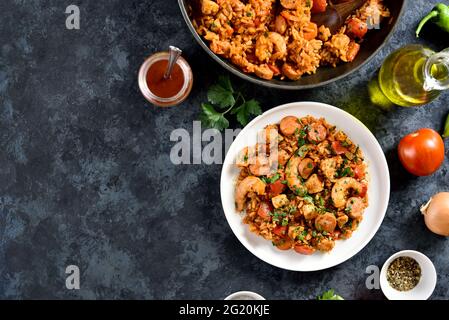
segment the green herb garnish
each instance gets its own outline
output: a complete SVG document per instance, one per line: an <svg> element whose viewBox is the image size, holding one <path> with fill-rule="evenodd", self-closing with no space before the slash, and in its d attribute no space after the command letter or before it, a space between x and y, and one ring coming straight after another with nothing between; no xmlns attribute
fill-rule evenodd
<svg viewBox="0 0 449 320"><path fill-rule="evenodd" d="M229 120L225 117L227 113L235 114L238 122L243 126L248 124L250 115L251 116L261 115L262 111L259 103L256 99L246 100L241 92L234 91L229 76L220 76L216 84L212 85L207 92L208 103L204 103L201 105L202 111L200 118L206 126L220 130L225 129L229 127ZM225 110L223 112L217 111L219 109Z"/></svg>
<svg viewBox="0 0 449 320"><path fill-rule="evenodd" d="M261 177L260 179L266 183L266 184L270 184L276 182L279 178L280 180L280 175L281 174L277 173L275 175L270 178L266 177Z"/></svg>
<svg viewBox="0 0 449 320"><path fill-rule="evenodd" d="M337 295L333 289L332 289L323 293L322 296L320 296L319 295L318 300L344 300L341 296Z"/></svg>

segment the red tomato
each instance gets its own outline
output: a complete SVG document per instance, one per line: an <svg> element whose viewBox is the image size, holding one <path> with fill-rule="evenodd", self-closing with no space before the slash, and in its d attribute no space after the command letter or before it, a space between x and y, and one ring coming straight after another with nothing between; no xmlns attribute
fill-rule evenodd
<svg viewBox="0 0 449 320"><path fill-rule="evenodd" d="M295 245L294 249L297 253L305 255L310 255L314 253L315 251L315 249L311 247L304 245Z"/></svg>
<svg viewBox="0 0 449 320"><path fill-rule="evenodd" d="M368 28L367 23L357 18L351 18L347 23L347 30L346 32L349 37L362 39L366 34L368 30Z"/></svg>
<svg viewBox="0 0 449 320"><path fill-rule="evenodd" d="M433 174L440 167L444 160L444 143L438 132L428 128L423 128L404 137L400 142L398 148L399 159L407 171L417 176L427 176Z"/></svg>
<svg viewBox="0 0 449 320"><path fill-rule="evenodd" d="M314 13L321 13L326 11L327 4L327 0L313 0L313 4L311 12Z"/></svg>
<svg viewBox="0 0 449 320"><path fill-rule="evenodd" d="M283 185L280 179L273 183L269 184L269 193L272 197L276 196L280 194L284 191L285 187L284 183Z"/></svg>
<svg viewBox="0 0 449 320"><path fill-rule="evenodd" d="M265 202L262 202L259 207L258 211L257 212L258 216L259 216L265 220L271 220L271 216L270 214L272 209L269 203Z"/></svg>
<svg viewBox="0 0 449 320"><path fill-rule="evenodd" d="M336 141L332 142L332 148L338 156L339 155L344 154L349 151L348 150L348 149L342 146L342 143L339 141Z"/></svg>
<svg viewBox="0 0 449 320"><path fill-rule="evenodd" d="M365 176L366 175L365 168L363 165L354 165L352 168L353 174L354 172L354 177L357 179L363 179Z"/></svg>
<svg viewBox="0 0 449 320"><path fill-rule="evenodd" d="M273 233L281 237L284 237L286 235L287 231L287 226L277 226L273 229Z"/></svg>
<svg viewBox="0 0 449 320"><path fill-rule="evenodd" d="M283 250L287 250L291 249L293 245L293 241L290 238L286 237L287 238L284 238L274 242L275 245L278 249Z"/></svg>
<svg viewBox="0 0 449 320"><path fill-rule="evenodd" d="M362 189L360 193L359 192L358 196L363 198L364 197L365 197L367 193L368 187L366 183L363 183L362 185Z"/></svg>

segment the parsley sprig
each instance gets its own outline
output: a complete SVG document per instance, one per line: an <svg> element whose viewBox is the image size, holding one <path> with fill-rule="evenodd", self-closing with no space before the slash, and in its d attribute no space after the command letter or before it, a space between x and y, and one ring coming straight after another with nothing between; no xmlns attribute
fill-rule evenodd
<svg viewBox="0 0 449 320"><path fill-rule="evenodd" d="M318 300L345 300L342 297L335 293L335 291L331 289L323 293L322 296L320 296L319 295Z"/></svg>
<svg viewBox="0 0 449 320"><path fill-rule="evenodd" d="M243 126L247 125L250 117L260 115L262 111L259 103L256 99L246 100L241 91L235 91L228 75L224 76L220 76L216 84L212 85L207 92L208 103L201 104L202 110L200 117L201 120L206 126L220 130L225 129L229 127L229 120L225 117L229 113L236 116L237 121Z"/></svg>

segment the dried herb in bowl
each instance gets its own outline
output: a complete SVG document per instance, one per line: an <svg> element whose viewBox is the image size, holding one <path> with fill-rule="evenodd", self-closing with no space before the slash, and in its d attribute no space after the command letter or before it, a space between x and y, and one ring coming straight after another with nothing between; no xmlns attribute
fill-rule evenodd
<svg viewBox="0 0 449 320"><path fill-rule="evenodd" d="M391 287L399 291L407 291L411 290L416 287L420 280L421 276L421 268L419 264L414 258L402 256L397 258L388 266L387 273L387 280Z"/></svg>

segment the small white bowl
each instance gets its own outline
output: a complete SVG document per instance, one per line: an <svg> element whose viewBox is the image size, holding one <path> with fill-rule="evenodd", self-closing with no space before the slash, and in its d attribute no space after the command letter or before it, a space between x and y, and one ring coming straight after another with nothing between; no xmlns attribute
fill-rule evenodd
<svg viewBox="0 0 449 320"><path fill-rule="evenodd" d="M423 254L419 252L411 250L405 250L396 253L389 258L383 265L380 275L380 286L385 296L390 300L427 300L433 292L435 288L437 280L437 275L435 267L429 258ZM399 291L391 287L387 279L387 270L390 264L398 257L410 257L417 261L421 269L421 277L419 282L416 287L408 291Z"/></svg>
<svg viewBox="0 0 449 320"><path fill-rule="evenodd" d="M232 294L225 298L224 300L266 300L265 298L258 294L254 292L248 291L240 291Z"/></svg>

